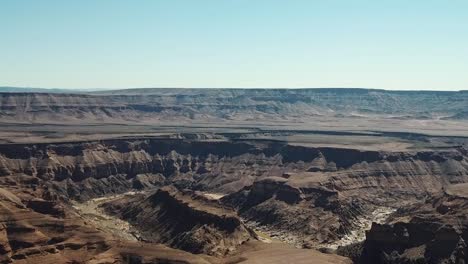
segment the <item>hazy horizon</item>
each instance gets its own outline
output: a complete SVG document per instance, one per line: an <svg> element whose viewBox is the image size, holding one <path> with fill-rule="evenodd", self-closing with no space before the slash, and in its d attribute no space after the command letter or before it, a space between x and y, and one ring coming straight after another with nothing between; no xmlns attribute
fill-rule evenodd
<svg viewBox="0 0 468 264"><path fill-rule="evenodd" d="M90 1L68 2L48 0L42 1L20 0L4 2L0 11L0 29L3 34L0 44L0 83L12 87L63 89L119 89L172 87L192 88L358 88L396 90L424 90L455 91L468 89L468 18L465 13L468 8L467 1L393 1L384 3L366 0L352 1L309 1L303 0L287 1L267 0L252 1L242 0L233 2L208 0L198 1L177 0L169 1Z"/></svg>
<svg viewBox="0 0 468 264"><path fill-rule="evenodd" d="M150 89L256 89L260 90L265 89L282 89L289 90L312 89L354 89L371 90L392 91L415 92L419 91L424 92L428 91L439 92L467 92L468 89L451 90L437 89L426 89L428 90L420 89L392 89L369 87L133 87L111 88L107 87L101 88L80 88L70 87L66 88L56 87L22 87L16 86L0 85L0 89L10 88L14 89L35 90L33 89L44 90L57 90L59 91L64 90L88 92L101 91L125 90L129 90Z"/></svg>

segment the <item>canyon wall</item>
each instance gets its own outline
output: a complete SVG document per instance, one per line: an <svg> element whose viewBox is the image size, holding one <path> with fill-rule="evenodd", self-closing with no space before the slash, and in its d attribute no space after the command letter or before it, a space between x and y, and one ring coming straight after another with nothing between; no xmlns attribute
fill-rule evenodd
<svg viewBox="0 0 468 264"><path fill-rule="evenodd" d="M282 177L285 172L295 176L291 178L291 184L301 188L308 184L314 186L319 185L335 191L352 194L356 191L365 190L370 192L383 191L408 192L418 194L440 190L444 185L465 182L468 170L467 151L462 148L443 151L399 152L385 152L330 148L314 148L291 146L281 142L230 141L199 141L156 139L143 139L128 140L107 140L92 142L44 144L8 144L0 145L0 180L7 182L15 175L46 183L50 187L62 187L66 195L78 199L85 199L113 192L121 192L135 187L142 188L148 185L160 185L167 181L183 186L189 186L195 189L226 193L232 193L252 184L256 180L272 176Z"/></svg>
<svg viewBox="0 0 468 264"><path fill-rule="evenodd" d="M238 210L239 214L250 222L291 235L291 242L303 246L332 243L349 234L355 227L355 220L381 207L393 207L415 202L438 192L451 185L468 182L468 162L466 149L461 148L413 152L386 152L331 148L316 148L293 146L277 141L196 141L140 138L128 140L107 140L92 142L44 144L10 144L0 145L0 183L5 186L28 186L32 188L44 188L41 197L48 200L70 199L83 201L105 195L172 185L180 189L185 188L207 192L227 194L221 202Z"/></svg>

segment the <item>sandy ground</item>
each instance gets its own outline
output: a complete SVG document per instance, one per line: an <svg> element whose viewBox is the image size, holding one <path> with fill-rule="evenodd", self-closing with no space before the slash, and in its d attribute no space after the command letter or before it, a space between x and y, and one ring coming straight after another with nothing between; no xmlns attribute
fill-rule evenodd
<svg viewBox="0 0 468 264"><path fill-rule="evenodd" d="M267 263L272 264L345 264L352 264L351 260L340 256L329 254L324 254L312 249L299 249L287 246L280 243L273 243L269 244L258 242L248 242L239 249L241 253L233 257L228 258L224 263L229 264L237 263L250 264L263 264Z"/></svg>
<svg viewBox="0 0 468 264"><path fill-rule="evenodd" d="M461 184L456 184L450 185L447 187L446 191L449 195L460 196L458 197L468 198L468 183L459 183Z"/></svg>
<svg viewBox="0 0 468 264"><path fill-rule="evenodd" d="M83 203L74 202L73 206L77 211L82 218L98 229L115 236L121 238L125 240L134 241L138 241L140 236L136 230L127 222L120 219L116 217L105 214L103 210L99 206L104 203L120 198L127 195L133 195L137 192L127 192L127 193L116 195L92 199Z"/></svg>
<svg viewBox="0 0 468 264"><path fill-rule="evenodd" d="M218 200L225 196L225 194L217 193L201 192L199 193L209 199L214 200Z"/></svg>

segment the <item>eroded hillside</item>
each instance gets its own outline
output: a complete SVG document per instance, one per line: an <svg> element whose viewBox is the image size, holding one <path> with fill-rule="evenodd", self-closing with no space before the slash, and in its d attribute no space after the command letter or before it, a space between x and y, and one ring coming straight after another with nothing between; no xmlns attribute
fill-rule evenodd
<svg viewBox="0 0 468 264"><path fill-rule="evenodd" d="M224 263L312 263L399 263L406 261L426 263L461 263L467 260L464 249L466 244L464 214L466 203L462 190L468 181L467 125L465 121L467 100L466 92L392 92L380 90L352 89L249 90L241 89L148 89L76 94L54 93L0 93L0 263L63 263Z"/></svg>
<svg viewBox="0 0 468 264"><path fill-rule="evenodd" d="M91 199L134 191L140 193L103 203L103 210L128 222L139 235L141 242L127 241L130 245L141 243L148 250L159 243L193 253L204 253L193 259L189 252L186 258L192 262L201 261L221 262L246 253L251 257L281 245L287 250L292 247L318 249L328 252L362 242L363 237L357 234L365 231L367 224L377 220L383 225L389 224L395 214L443 191L468 182L468 151L462 147L416 151L395 152L321 147L293 146L281 141L255 140L219 140L134 138L83 142L36 144L0 144L0 184L5 191L3 199L7 217L3 221L2 251L6 262L15 259L29 259L56 254L70 248L70 259L81 259L77 252L83 252L90 260L103 258L109 254L110 259L124 259L121 245L103 241L114 233L101 229L75 210L71 201L84 202ZM245 251L244 244L264 244L266 240L275 242L260 247L260 251ZM135 250L127 253L138 259L149 259L145 249ZM170 259L185 258L176 252L156 246ZM36 215L37 222L20 222L24 213ZM65 240L79 241L80 246L62 246ZM374 224L363 245L367 245L376 229ZM56 228L51 224L45 229L43 223L48 221L61 223ZM63 239L54 239L56 230L65 234ZM302 249L319 258L320 254L312 249ZM68 231L67 225L85 228ZM335 255L326 255L330 257L346 261ZM89 245L97 242L99 247Z"/></svg>

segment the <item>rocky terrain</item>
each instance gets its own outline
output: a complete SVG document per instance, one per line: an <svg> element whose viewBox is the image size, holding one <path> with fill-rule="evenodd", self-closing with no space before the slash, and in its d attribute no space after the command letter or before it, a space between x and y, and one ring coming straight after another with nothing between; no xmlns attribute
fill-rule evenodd
<svg viewBox="0 0 468 264"><path fill-rule="evenodd" d="M338 164L330 162L330 157L314 158L306 172L296 173L286 173L279 177L270 177L263 180L259 180L237 192L221 198L223 201L239 209L239 214L248 220L256 222L265 227L286 232L295 243L310 245L328 244L341 239L357 228L358 220L362 215L369 215L374 211L383 208L395 208L395 204L403 204L417 200L441 190L445 186L465 181L467 165L463 149L459 154L451 153L417 153L412 156L377 153L373 158L371 153L358 152L358 161L353 162L349 152L341 155L347 157L349 164ZM318 162L322 163L322 167L314 167ZM330 163L334 166L330 169L328 164ZM456 171L451 171L457 167Z"/></svg>
<svg viewBox="0 0 468 264"><path fill-rule="evenodd" d="M221 206L217 203L195 196L191 193L182 192L173 187L166 186L147 196L140 195L130 199L121 199L104 204L105 210L108 214L115 214L128 221L139 230L143 239L148 241L167 244L174 248L178 248L194 253L202 253L210 255L226 255L234 251L245 242L252 239L256 239L255 233L244 225L233 209Z"/></svg>
<svg viewBox="0 0 468 264"><path fill-rule="evenodd" d="M467 249L467 220L466 215L468 204L466 193L466 184L460 184L464 189L462 193L449 191L445 191L426 199L425 201L401 208L384 224L373 224L371 229L367 233L366 239L354 256L356 262L361 263L464 263L468 260Z"/></svg>
<svg viewBox="0 0 468 264"><path fill-rule="evenodd" d="M56 93L2 93L0 104L0 263L352 263L466 263L466 221L468 170L467 123L463 120L467 101L466 92L394 92L356 89L252 90L150 89L72 94ZM385 124L377 129L370 128L377 124Z"/></svg>
<svg viewBox="0 0 468 264"><path fill-rule="evenodd" d="M175 263L185 262L196 263L211 263L207 257L193 255L156 244L145 244L119 239L99 230L85 222L75 212L55 201L38 198L41 194L25 191L20 191L17 185L11 192L1 187L0 192L0 263L135 263L130 260L145 260L154 263L164 262Z"/></svg>
<svg viewBox="0 0 468 264"><path fill-rule="evenodd" d="M424 120L429 119L466 120L466 107L468 100L468 92L390 91L374 89L132 89L114 91L84 92L72 94L62 93L45 93L41 90L37 93L24 93L18 92L0 93L0 108L2 121L52 122L56 123L77 121L84 122L114 122L119 121L134 122L176 119L180 121L195 120L214 121L231 120L235 121L290 120L307 120L312 116L347 117L385 116L389 118L416 119ZM22 91L13 89L3 89L7 91Z"/></svg>
<svg viewBox="0 0 468 264"><path fill-rule="evenodd" d="M246 165L245 172L252 168L252 178L266 168L255 168L266 158L259 144L222 142L192 142L184 140L160 140L142 139L126 141L113 140L97 142L23 145L8 144L1 147L1 186L5 189L4 201L7 206L2 223L4 227L2 242L3 262L18 261L22 259L29 261L54 258L54 254L64 255L64 262L76 260L92 261L104 257L112 260L125 258L121 250L125 248L139 247L133 239L123 239L128 244L121 245L119 241L126 237L89 219L84 210L76 210L72 201L84 202L93 198L134 190L148 190L172 183L180 187L184 186L202 190L226 190L241 188L249 182L240 181L237 172L226 175L226 187L214 181L202 182L201 174L216 180L230 166ZM237 248L246 242L257 240L256 235L243 224L235 211L224 206L211 204L206 200L179 193L174 189L163 188L139 203L135 200L132 206L125 206L127 214L122 213L121 217L138 216L130 221L151 228L141 229L142 241L152 242L140 246L152 251L152 245L156 245L167 259L173 260L186 258L195 264L199 258L205 261L205 257L184 256L160 246L157 242L196 253L204 253L220 257L228 255L229 259L238 253ZM53 240L55 235L81 241L72 248L68 258L61 244L64 239ZM10 228L19 224L16 219L31 219L30 215L23 217L22 213L32 214L38 217L37 225L26 222L27 230ZM186 218L172 229L166 227L177 223L178 216L186 211ZM136 258L148 258L143 251L127 253ZM98 251L94 249L96 243L104 245ZM34 250L34 253L22 253L23 249ZM276 154L271 157L272 163L278 159ZM187 223L196 223L196 226L186 227ZM319 255L315 250L305 254ZM13 195L7 190L13 190L19 194ZM57 227L49 221L61 223ZM253 163L251 157L259 160ZM214 263L222 261L218 257ZM231 187L230 180L236 183ZM185 204L193 199L189 206ZM108 242L110 236L114 242ZM139 212L142 207L147 209ZM44 232L43 225L47 227Z"/></svg>

